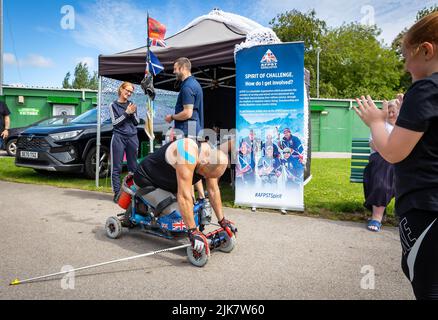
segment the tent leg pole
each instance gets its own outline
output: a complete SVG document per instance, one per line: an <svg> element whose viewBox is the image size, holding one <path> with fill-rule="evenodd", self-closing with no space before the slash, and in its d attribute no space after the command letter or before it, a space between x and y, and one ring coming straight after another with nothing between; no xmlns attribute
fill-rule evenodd
<svg viewBox="0 0 438 320"><path fill-rule="evenodd" d="M154 131L153 124L151 130L152 130L150 138L150 153L154 153ZM153 106L153 102L149 96L148 98L148 102L149 102L148 106L150 107L151 115L151 120L152 122L154 117Z"/></svg>
<svg viewBox="0 0 438 320"><path fill-rule="evenodd" d="M99 177L100 157L101 135L101 113L102 91L102 77L99 77L98 95L97 116L97 128L96 149L96 172L95 176L96 186L98 189L99 185Z"/></svg>

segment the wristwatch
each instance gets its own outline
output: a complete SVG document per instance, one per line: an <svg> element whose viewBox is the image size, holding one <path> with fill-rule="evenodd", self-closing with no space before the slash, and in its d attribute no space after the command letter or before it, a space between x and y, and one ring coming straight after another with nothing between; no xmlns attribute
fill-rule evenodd
<svg viewBox="0 0 438 320"><path fill-rule="evenodd" d="M171 116L171 120L176 120L172 117L175 115L172 114Z"/></svg>

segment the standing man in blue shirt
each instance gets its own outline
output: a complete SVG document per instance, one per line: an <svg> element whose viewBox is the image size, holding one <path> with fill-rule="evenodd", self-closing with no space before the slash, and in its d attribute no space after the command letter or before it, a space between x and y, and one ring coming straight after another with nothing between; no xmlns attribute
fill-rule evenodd
<svg viewBox="0 0 438 320"><path fill-rule="evenodd" d="M174 64L174 72L177 80L181 81L181 88L177 100L175 108L175 114L166 116L165 120L169 123L175 120L175 129L181 130L185 137L196 139L199 133L204 127L203 102L203 92L200 84L191 73L191 63L189 59L183 57L176 60Z"/></svg>
<svg viewBox="0 0 438 320"><path fill-rule="evenodd" d="M182 131L184 137L193 139L197 141L198 134L204 129L203 95L202 87L191 73L191 63L189 59L184 57L181 57L176 60L174 64L174 73L176 77L181 83L181 88L177 100L175 108L175 114L165 116L166 122L170 123L174 121L174 128L179 130L174 133L178 136ZM199 181L196 185L200 198L204 198L204 193L202 181Z"/></svg>

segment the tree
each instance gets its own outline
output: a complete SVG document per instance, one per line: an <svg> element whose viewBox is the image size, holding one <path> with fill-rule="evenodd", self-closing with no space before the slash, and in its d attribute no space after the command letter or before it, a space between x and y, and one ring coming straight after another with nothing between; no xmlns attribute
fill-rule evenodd
<svg viewBox="0 0 438 320"><path fill-rule="evenodd" d="M436 5L428 8L426 7L418 11L416 17L416 23L424 17L434 12L438 11L438 5Z"/></svg>
<svg viewBox="0 0 438 320"><path fill-rule="evenodd" d="M296 10L288 11L282 14L278 14L275 18L271 20L270 25L272 25L272 29L283 42L298 41L303 41L305 46L306 53L313 51L317 48L321 40L327 32L327 26L325 21L321 20L316 17L316 11L313 9L306 13L302 13Z"/></svg>
<svg viewBox="0 0 438 320"><path fill-rule="evenodd" d="M88 67L86 63L82 64L83 63L80 63L76 66L75 71L75 78L73 82L73 88L75 89L79 89L88 88L88 87L90 80L90 75L88 69Z"/></svg>
<svg viewBox="0 0 438 320"><path fill-rule="evenodd" d="M96 90L98 90L98 82L99 76L98 78L98 73L96 71L93 73L93 77L90 79L89 84L89 89Z"/></svg>
<svg viewBox="0 0 438 320"><path fill-rule="evenodd" d="M71 75L70 72L68 72L65 77L63 81L62 87L65 89L70 89L72 87L70 83L70 79Z"/></svg>
<svg viewBox="0 0 438 320"><path fill-rule="evenodd" d="M305 47L305 67L311 72L311 96L316 96L316 81L317 47L321 48L320 61L320 95L327 98L350 98L365 94L369 94L376 98L392 98L398 91L402 69L401 63L391 48L386 48L377 39L381 32L376 26L366 26L356 23L341 26L337 28L328 28L325 21L317 19L315 9L303 14L295 9L276 16L270 23L277 35L283 42L296 41L304 41Z"/></svg>
<svg viewBox="0 0 438 320"><path fill-rule="evenodd" d="M270 21L273 30L282 42L302 41L304 42L305 50L305 67L309 70L311 77L310 92L311 96L316 96L316 71L317 49L327 32L327 27L326 22L317 18L315 10L311 10L306 13L303 13L296 10L292 10L278 15Z"/></svg>
<svg viewBox="0 0 438 320"><path fill-rule="evenodd" d="M71 75L69 71L65 77L63 83L63 88L83 89L87 89L98 90L98 75L95 71L91 77L86 63L78 63L75 68L74 77L72 84L70 84L70 77Z"/></svg>
<svg viewBox="0 0 438 320"><path fill-rule="evenodd" d="M366 94L370 94L374 99L390 99L394 97L398 91L401 74L401 63L394 51L390 48L386 48L377 39L381 32L376 26L367 26L356 23L351 23L330 30L322 40L321 46L323 54L321 56L321 95L328 98L351 98Z"/></svg>

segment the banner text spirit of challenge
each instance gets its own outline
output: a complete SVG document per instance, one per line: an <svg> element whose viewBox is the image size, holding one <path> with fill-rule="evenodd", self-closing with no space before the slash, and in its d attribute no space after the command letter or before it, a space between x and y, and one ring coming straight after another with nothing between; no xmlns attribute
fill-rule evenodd
<svg viewBox="0 0 438 320"><path fill-rule="evenodd" d="M294 81L292 78L294 77L293 72L280 72L276 73L263 73L245 74L245 80L257 80L255 81L245 81L245 87L258 87L262 86L266 87L270 86L293 85Z"/></svg>

